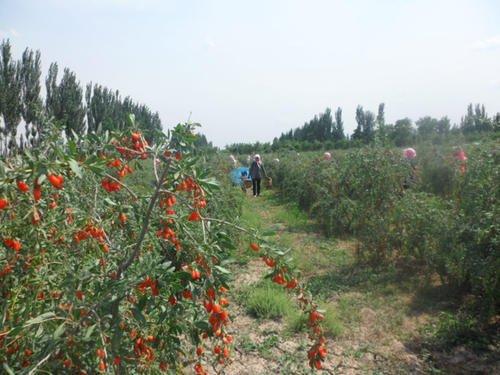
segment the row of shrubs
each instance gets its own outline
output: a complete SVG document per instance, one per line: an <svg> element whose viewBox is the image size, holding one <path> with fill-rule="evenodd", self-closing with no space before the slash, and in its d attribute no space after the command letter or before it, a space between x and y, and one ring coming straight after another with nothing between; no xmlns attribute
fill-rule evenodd
<svg viewBox="0 0 500 375"><path fill-rule="evenodd" d="M500 192L500 154L497 144L480 144L467 147L468 160L462 161L454 159L452 149L440 148L431 145L419 147L417 159L409 160L403 158L401 149L369 148L351 150L337 154L329 161L317 154L300 155L296 153L268 157L266 166L281 197L298 203L302 209L307 210L327 236L351 235L359 239L358 254L359 260L378 266L393 265L404 265L429 275L439 275L442 281L465 293L472 293L479 297L489 312L493 311L499 304L500 236L500 209L498 203Z"/></svg>

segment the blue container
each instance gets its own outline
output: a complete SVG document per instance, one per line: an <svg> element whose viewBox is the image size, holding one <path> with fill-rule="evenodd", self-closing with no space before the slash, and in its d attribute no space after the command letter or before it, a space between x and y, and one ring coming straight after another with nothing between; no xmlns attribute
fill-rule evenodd
<svg viewBox="0 0 500 375"><path fill-rule="evenodd" d="M244 180L251 180L250 176L249 175L249 169L246 167L240 167L233 169L230 173L230 178L234 185L242 186Z"/></svg>

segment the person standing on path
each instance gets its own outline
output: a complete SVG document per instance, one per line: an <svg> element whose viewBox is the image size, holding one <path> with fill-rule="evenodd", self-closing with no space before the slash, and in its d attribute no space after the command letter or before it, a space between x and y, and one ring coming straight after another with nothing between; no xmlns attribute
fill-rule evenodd
<svg viewBox="0 0 500 375"><path fill-rule="evenodd" d="M252 163L249 169L249 173L252 180L253 192L253 197L260 196L261 182L262 176L268 176L261 161L260 155L256 154Z"/></svg>

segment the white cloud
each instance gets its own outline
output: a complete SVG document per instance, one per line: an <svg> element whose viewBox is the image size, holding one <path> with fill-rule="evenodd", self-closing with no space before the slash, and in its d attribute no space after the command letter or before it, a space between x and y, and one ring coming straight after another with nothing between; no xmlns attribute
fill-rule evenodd
<svg viewBox="0 0 500 375"><path fill-rule="evenodd" d="M500 47L500 35L498 35L477 41L473 46L476 49L488 49Z"/></svg>

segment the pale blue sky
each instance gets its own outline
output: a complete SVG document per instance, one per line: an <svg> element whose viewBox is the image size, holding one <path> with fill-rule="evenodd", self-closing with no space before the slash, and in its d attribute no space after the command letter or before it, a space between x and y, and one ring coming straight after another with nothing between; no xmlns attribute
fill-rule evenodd
<svg viewBox="0 0 500 375"><path fill-rule="evenodd" d="M328 107L343 107L346 130L350 133L355 128L354 114L357 103L375 112L380 101L385 102L388 122L407 116L415 120L424 115L447 116L457 123L470 101L484 103L489 113L500 111L500 0L280 0L225 1L95 0L0 0L0 37L10 37L17 57L26 46L41 50L45 73L51 61L55 61L74 70L83 84L92 81L117 89L159 112L165 127L186 120L192 110L192 120L202 123L204 133L219 146L234 142L271 140L282 132L300 125Z"/></svg>

